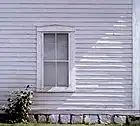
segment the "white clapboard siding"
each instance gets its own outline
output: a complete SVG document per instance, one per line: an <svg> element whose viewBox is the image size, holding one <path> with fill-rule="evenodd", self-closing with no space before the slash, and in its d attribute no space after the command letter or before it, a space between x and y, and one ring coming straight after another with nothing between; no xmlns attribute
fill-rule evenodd
<svg viewBox="0 0 140 126"><path fill-rule="evenodd" d="M33 104L33 109L40 111L43 107L43 112L51 112L55 113L58 109L63 112L70 111L70 113L74 113L74 111L85 113L91 113L96 110L97 112L104 113L104 110L108 110L112 111L119 110L119 112L127 111L132 109L132 36L132 0L5 0L0 2L0 105L5 104L9 94L12 90L22 89L28 85L29 85L35 90L36 86L37 72L36 74L37 66L36 62L37 58L37 48L36 50L37 42L37 26L50 25L50 24L69 25L75 27L75 53L76 91L72 93L36 92L34 93Z"/></svg>
<svg viewBox="0 0 140 126"><path fill-rule="evenodd" d="M69 21L74 22L72 21L78 22L79 19L79 22L85 21L86 22L131 22L131 18L91 18L93 17L89 18L85 18L81 17L83 18L80 18L76 17L78 18L73 18L73 19L68 17L66 18L50 18L46 19L45 17L39 18L22 18L24 17L20 18L15 18L17 17L13 18L1 18L1 21L8 21L15 20L20 22L20 21L24 22L23 21L27 22L31 22L32 20L32 22L37 21L52 21L57 20L61 22L62 21L67 21L71 22ZM110 11L112 10L108 10L108 14L109 12ZM73 8L72 10L74 11ZM62 11L64 11L63 9Z"/></svg>
<svg viewBox="0 0 140 126"><path fill-rule="evenodd" d="M0 49L0 53L3 52L7 52L11 53L16 52L25 52L25 53L29 52L33 53L31 52L36 52L36 48L27 48L19 47L21 48L16 48L12 47L14 48L2 48Z"/></svg>
<svg viewBox="0 0 140 126"><path fill-rule="evenodd" d="M0 70L0 75L4 75L2 74L7 75L11 74L10 75L12 74L19 75L33 75L31 74L36 75L36 71L32 70L33 71L29 70Z"/></svg>
<svg viewBox="0 0 140 126"><path fill-rule="evenodd" d="M33 13L27 13L23 14L22 12L22 14L18 13L13 13L15 12L11 13L10 12L5 15L4 13L0 15L0 18L7 18L8 15L8 18L16 17L17 18L46 18L44 17L48 18L52 18L53 15L53 17L62 18L80 18L84 17L89 18L106 18L104 17L109 18L113 18L120 17L120 19L127 18L131 18L132 14L118 14L120 13L114 14L107 14L109 13L105 14L70 14L72 13L68 14L64 14L58 15L54 13L55 14L46 14L42 13L44 14L35 13L31 14Z"/></svg>
<svg viewBox="0 0 140 126"><path fill-rule="evenodd" d="M16 8L20 8L18 9L24 8L22 9L27 8L36 8L34 9L41 8L39 9L44 8L66 8L64 9L71 8L77 8L75 9L80 8L88 8L86 9L93 8L100 9L101 7L104 8L108 8L106 9L111 8L118 8L125 9L123 8L129 9L127 8L132 8L131 4L120 4L122 5L118 4L115 5L107 4L108 5L104 4L98 5L98 4L95 6L94 6L91 4L86 5L88 4L81 4L80 6L80 3L76 5L77 4L62 4L64 3L57 5L59 4L51 4L45 3L33 4L35 3L29 4L18 4L20 3L12 4L7 4L1 3L0 8L9 8L7 9L11 8L15 9Z"/></svg>
<svg viewBox="0 0 140 126"><path fill-rule="evenodd" d="M91 53L85 52L87 53L76 53L77 55L77 57L81 57L82 56L86 58L89 57L93 58L92 57L96 58L97 57L104 57L113 58L113 57L117 58L118 56L118 58L125 57L132 57L132 54L110 54L106 55L104 52L104 54L96 53L96 55L94 55ZM95 54L95 53L94 52L94 54ZM0 54L0 56L1 56L1 55ZM85 63L85 65L86 65L86 64ZM91 64L90 63L90 65L91 65ZM100 65L100 64L99 63L99 65ZM109 66L110 66L110 65L109 64Z"/></svg>
<svg viewBox="0 0 140 126"><path fill-rule="evenodd" d="M39 0L30 0L32 1L24 0L25 1L21 0L14 0L11 2L9 0L5 1L1 1L1 3L8 3L6 4L12 3L16 3L14 4L21 3L29 3L27 4L40 3L38 4L42 3L46 4L44 3L51 4L49 3L58 4L113 4L111 3L116 4L131 4L132 1L130 0L116 0L118 1L114 0L110 0L112 1L108 0L104 1L105 0L97 0L99 1L95 0L85 0L87 1L83 0L79 1L80 0L72 0L68 1L62 0L58 2L59 1L53 0L49 1L43 0L37 1Z"/></svg>
<svg viewBox="0 0 140 126"><path fill-rule="evenodd" d="M23 30L10 30L12 29L3 30L1 29L0 35L12 35L10 34L14 35L18 35L16 34L21 35L29 35L27 34L35 35L36 34L35 30L32 30L28 29L21 31ZM27 30L27 31L26 32L26 30ZM126 32L126 34L127 34L127 33Z"/></svg>
<svg viewBox="0 0 140 126"><path fill-rule="evenodd" d="M14 43L12 44L17 43L29 43L27 44L32 43L36 43L36 39L32 39L26 38L22 39L18 38L3 38L1 39L0 37L0 43L8 43L6 44L11 43L9 44Z"/></svg>
<svg viewBox="0 0 140 126"><path fill-rule="evenodd" d="M14 52L13 53L3 52L5 53L0 53L0 57L34 57L32 58L36 57L36 53L35 52L33 53L19 52L21 53L17 52L18 53ZM21 44L17 44L18 46L21 45L20 47L23 45ZM21 64L23 63L21 62L20 62ZM29 45L31 44L26 44ZM13 45L13 44L12 43L12 45ZM33 45L33 44L32 43L32 45ZM27 47L27 46L26 45L26 47ZM10 62L10 64L11 64L11 63Z"/></svg>
<svg viewBox="0 0 140 126"><path fill-rule="evenodd" d="M36 44L27 44L21 43L23 44L19 43L21 44L14 44L10 43L12 44L9 44L5 43L7 44L4 43L2 44L0 44L0 47L6 47L10 48L15 47L20 47L18 48L22 47L26 48L27 46L27 48L31 47L32 48L36 48Z"/></svg>
<svg viewBox="0 0 140 126"><path fill-rule="evenodd" d="M111 26L116 27L127 27L132 26L132 23L130 22L114 22L116 23L112 22L101 22L103 23L97 22L81 22L83 23L78 22L59 22L57 20L57 23L59 23L61 25L63 25L65 23L68 25L73 25L73 23L76 25L74 25L76 29L80 29L81 31L84 30L90 30L94 31L93 27L113 27ZM55 21L49 22L50 21L43 22L45 23L41 22L34 23L34 25L33 24L32 22L14 22L10 21L12 22L12 26L10 22L5 22L3 26L3 22L0 22L1 29L4 30L22 30L23 28L23 32L25 30L34 30L37 28L35 27L33 26L35 25L42 26L42 25L46 25L46 23L48 23L52 24L56 23ZM106 31L108 31L107 28Z"/></svg>

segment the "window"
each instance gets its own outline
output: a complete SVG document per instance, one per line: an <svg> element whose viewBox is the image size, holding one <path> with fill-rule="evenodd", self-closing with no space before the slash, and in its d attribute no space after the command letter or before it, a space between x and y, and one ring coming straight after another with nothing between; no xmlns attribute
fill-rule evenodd
<svg viewBox="0 0 140 126"><path fill-rule="evenodd" d="M37 27L37 91L41 91L60 92L70 92L75 90L75 79L74 60L74 42L74 28L69 26L51 25L49 26Z"/></svg>
<svg viewBox="0 0 140 126"><path fill-rule="evenodd" d="M69 50L68 41L68 34L66 33L45 33L44 36L44 86L47 87L47 86L54 87L68 87L69 81L68 82L69 74L68 76L69 70L69 63L68 48Z"/></svg>

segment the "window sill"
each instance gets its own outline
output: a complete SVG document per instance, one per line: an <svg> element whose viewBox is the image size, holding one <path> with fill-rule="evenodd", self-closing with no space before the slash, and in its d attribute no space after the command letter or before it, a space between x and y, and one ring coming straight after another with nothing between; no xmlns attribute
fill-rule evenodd
<svg viewBox="0 0 140 126"><path fill-rule="evenodd" d="M47 92L45 93L49 92L62 93L64 92L65 94L65 92L70 93L76 92L75 91L76 89L75 88L67 87L46 87L48 88L38 89L37 87L36 92L43 92L41 93L45 92L43 93Z"/></svg>

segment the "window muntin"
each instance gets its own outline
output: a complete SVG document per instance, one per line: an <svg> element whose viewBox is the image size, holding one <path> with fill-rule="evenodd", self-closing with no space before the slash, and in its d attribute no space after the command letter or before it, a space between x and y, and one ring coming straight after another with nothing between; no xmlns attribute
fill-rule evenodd
<svg viewBox="0 0 140 126"><path fill-rule="evenodd" d="M69 85L69 39L69 34L67 33L44 33L43 38L44 36L44 86L47 87L68 87Z"/></svg>

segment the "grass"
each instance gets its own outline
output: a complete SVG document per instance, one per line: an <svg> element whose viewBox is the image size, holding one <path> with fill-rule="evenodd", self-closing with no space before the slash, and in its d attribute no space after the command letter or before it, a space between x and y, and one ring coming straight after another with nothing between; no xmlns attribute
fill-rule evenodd
<svg viewBox="0 0 140 126"><path fill-rule="evenodd" d="M87 126L89 125L79 124L71 124L73 125L69 124L51 124L39 123L35 123L21 124L6 124L0 123L0 126ZM93 124L91 125L88 126L124 126L126 125L116 124ZM140 126L140 124L136 124L138 125L129 125L132 126ZM128 126L128 125L127 124L127 126Z"/></svg>

